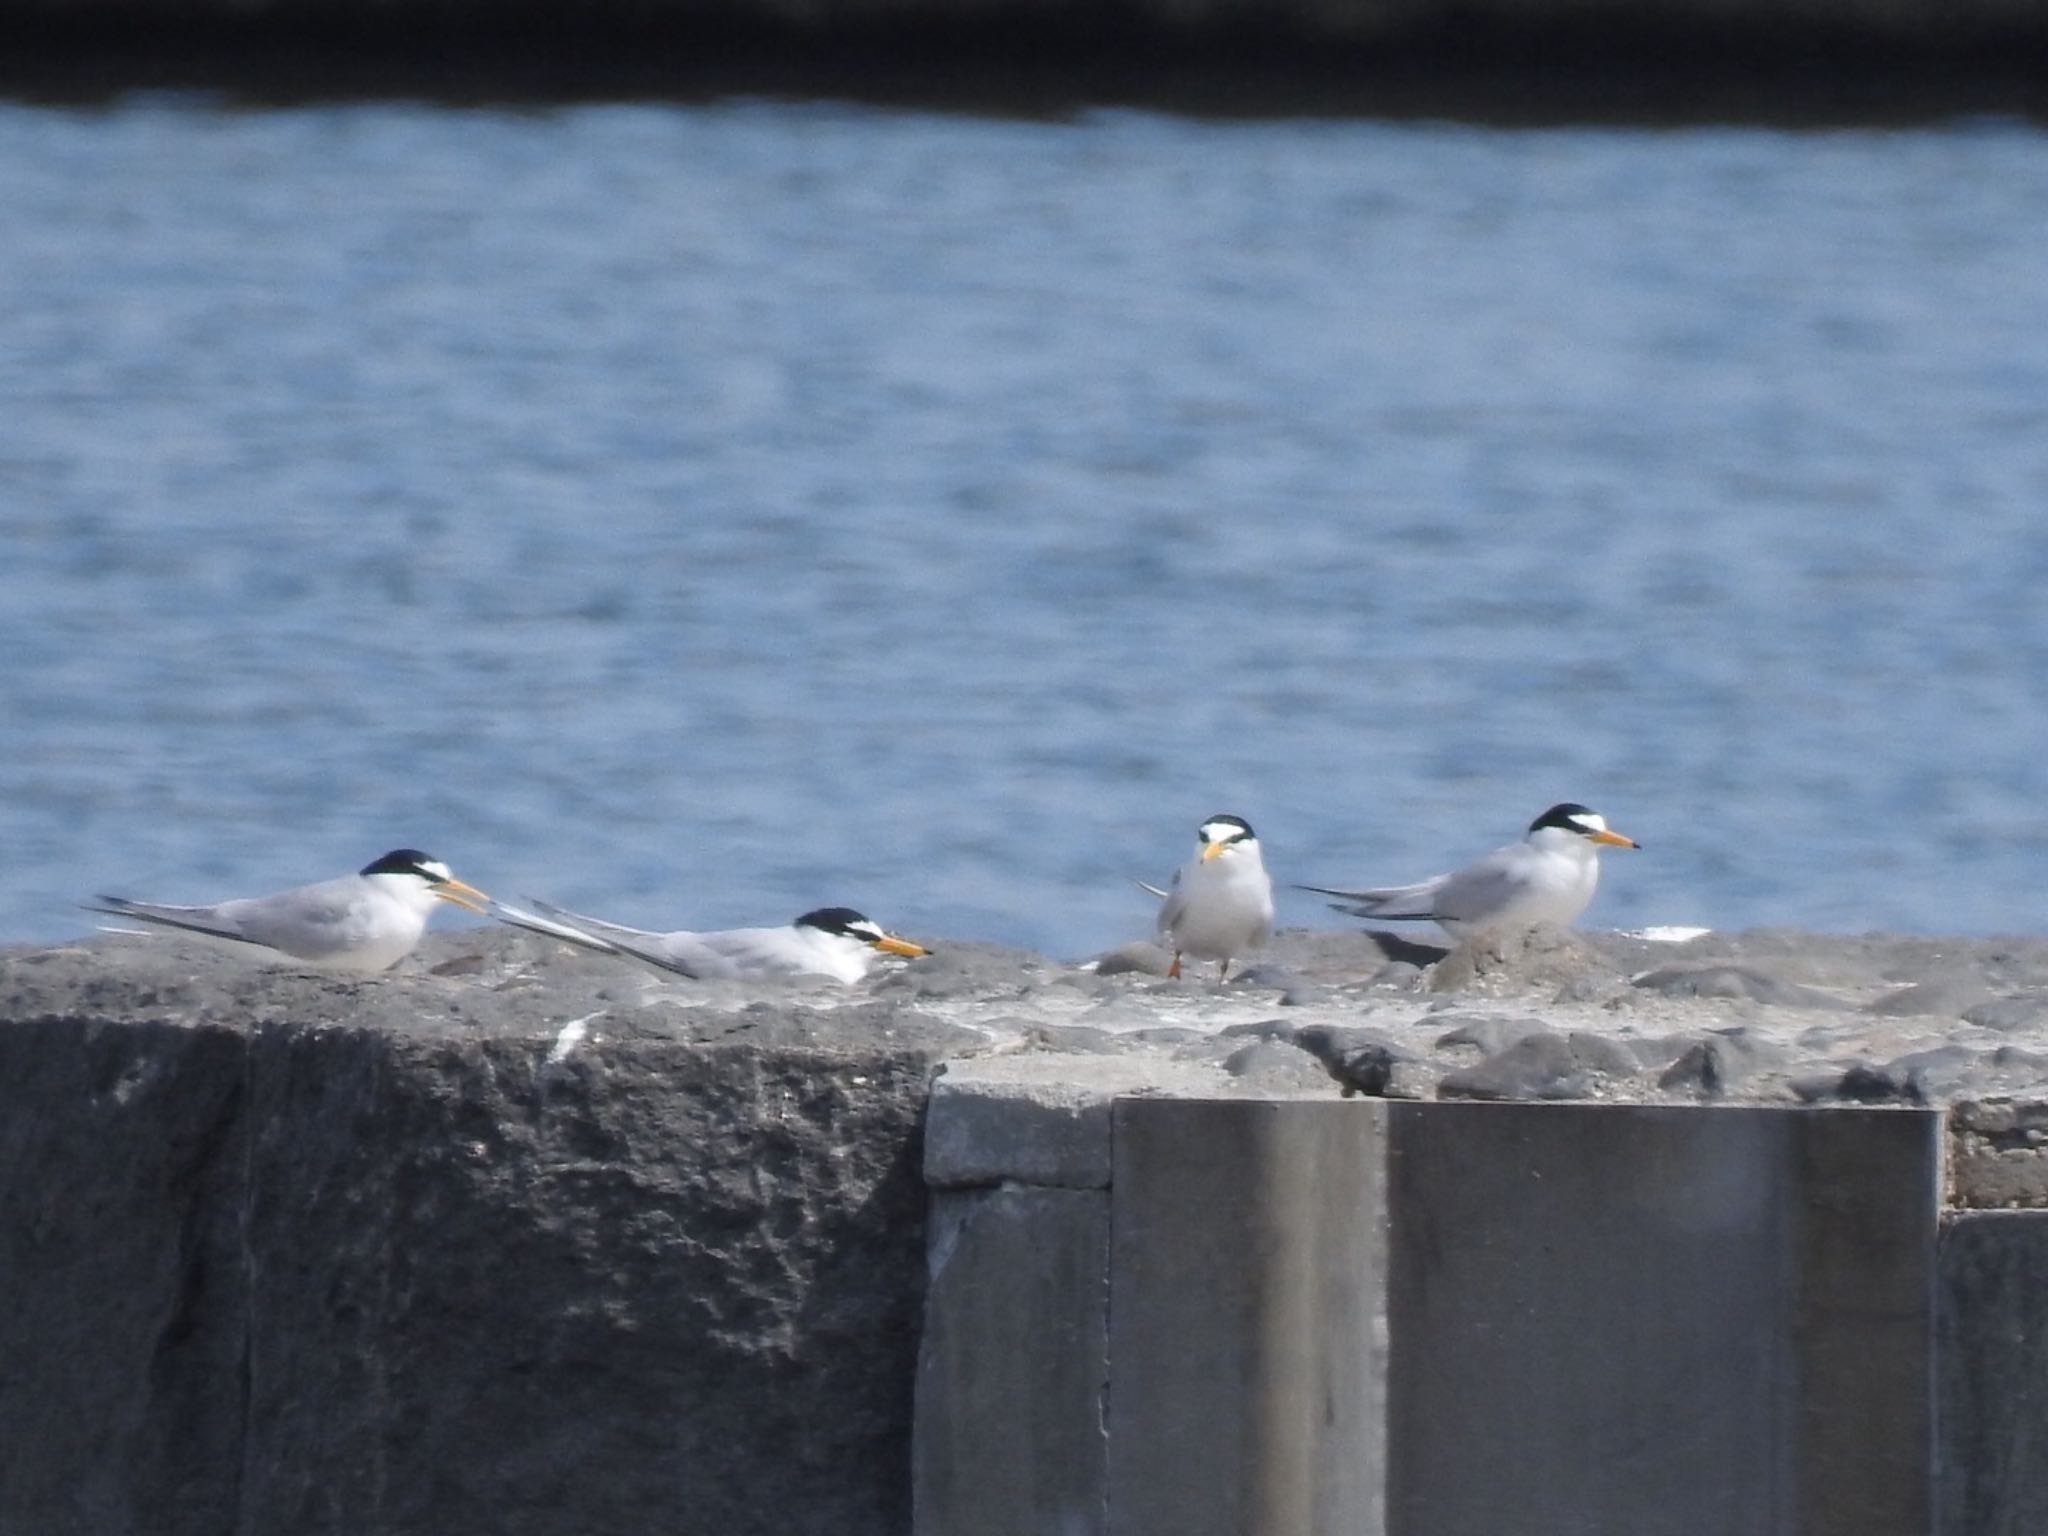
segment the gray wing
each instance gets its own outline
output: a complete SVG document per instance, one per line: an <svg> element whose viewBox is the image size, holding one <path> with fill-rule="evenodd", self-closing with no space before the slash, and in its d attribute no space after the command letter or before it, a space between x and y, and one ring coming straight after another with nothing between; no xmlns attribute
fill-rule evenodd
<svg viewBox="0 0 2048 1536"><path fill-rule="evenodd" d="M587 924L592 928L599 926L594 920L579 917L528 897L534 906L557 916L553 918L494 899L488 902L490 913L499 921L518 928L552 937L600 953L619 953L616 944L577 924Z"/></svg>
<svg viewBox="0 0 2048 1536"><path fill-rule="evenodd" d="M626 938L606 933L618 952L635 957L659 969L694 980L751 979L821 974L812 962L814 956L791 926L693 932L683 931Z"/></svg>
<svg viewBox="0 0 2048 1536"><path fill-rule="evenodd" d="M530 897L533 912L492 901L492 913L504 922L597 952L629 956L668 972L692 979L731 973L719 970L718 957L703 944L704 936L684 931L660 933L634 928L581 914Z"/></svg>
<svg viewBox="0 0 2048 1536"><path fill-rule="evenodd" d="M131 917L167 927L275 950L301 959L318 960L347 951L364 938L371 916L364 904L365 891L355 877L342 877L264 897L236 899L210 906L173 906L102 896L94 909Z"/></svg>
<svg viewBox="0 0 2048 1536"><path fill-rule="evenodd" d="M813 962L815 955L793 926L745 928L693 935L705 957L706 975L744 978L777 977L822 974Z"/></svg>
<svg viewBox="0 0 2048 1536"><path fill-rule="evenodd" d="M1162 934L1170 933L1177 924L1185 909L1186 900L1182 880L1182 870L1176 869L1170 884L1170 889L1162 890L1139 882L1145 889L1162 898L1163 902L1156 921L1155 931Z"/></svg>
<svg viewBox="0 0 2048 1536"><path fill-rule="evenodd" d="M373 936L375 909L366 889L357 877L346 876L269 896L222 903L215 912L235 924L242 938L305 959L322 959L349 951Z"/></svg>
<svg viewBox="0 0 2048 1536"><path fill-rule="evenodd" d="M699 942L703 936L691 933L647 934L630 938L614 934L608 929L607 934L615 952L632 957L663 971L692 980L708 979L735 973L720 966L718 958Z"/></svg>
<svg viewBox="0 0 2048 1536"><path fill-rule="evenodd" d="M1528 893L1531 882L1524 852L1526 845L1509 845L1445 877L1436 897L1436 917L1444 921L1479 924L1490 920Z"/></svg>
<svg viewBox="0 0 2048 1536"><path fill-rule="evenodd" d="M1439 894L1457 875L1443 875L1410 885L1352 890L1301 885L1294 888L1340 898L1340 902L1331 904L1333 909L1362 917L1391 921L1424 921L1440 917Z"/></svg>
<svg viewBox="0 0 2048 1536"><path fill-rule="evenodd" d="M211 906L183 907L141 902L101 893L90 903L83 904L85 910L121 916L169 928L260 947L269 947L242 931L240 925L222 916L220 908Z"/></svg>

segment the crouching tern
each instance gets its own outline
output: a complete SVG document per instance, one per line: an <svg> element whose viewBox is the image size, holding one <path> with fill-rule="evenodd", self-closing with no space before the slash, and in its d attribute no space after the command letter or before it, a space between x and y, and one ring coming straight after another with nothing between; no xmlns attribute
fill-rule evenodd
<svg viewBox="0 0 2048 1536"><path fill-rule="evenodd" d="M1602 815L1574 802L1552 806L1532 823L1522 841L1504 846L1457 870L1411 885L1355 890L1308 886L1296 888L1344 899L1333 909L1380 921L1433 921L1456 939L1475 932L1546 925L1570 926L1589 905L1598 883L1601 846L1638 848L1636 841L1610 829Z"/></svg>
<svg viewBox="0 0 2048 1536"><path fill-rule="evenodd" d="M1163 899L1156 928L1174 953L1168 976L1180 977L1183 956L1220 960L1219 981L1226 978L1232 961L1270 939L1274 917L1273 889L1256 836L1247 821L1235 815L1221 814L1208 818L1198 829L1198 854L1176 871L1168 890L1140 882L1142 888Z"/></svg>
<svg viewBox="0 0 2048 1536"><path fill-rule="evenodd" d="M847 983L860 981L883 954L915 958L931 953L925 947L889 933L859 911L844 907L821 908L805 913L786 926L709 931L649 932L593 918L529 898L533 911L493 900L490 910L500 921L592 950L634 958L667 972L697 980L823 976Z"/></svg>
<svg viewBox="0 0 2048 1536"><path fill-rule="evenodd" d="M175 906L100 894L86 909L267 950L311 966L369 972L388 970L417 946L436 902L447 901L483 914L487 895L454 877L446 864L417 849L394 849L356 873L272 894L199 906Z"/></svg>

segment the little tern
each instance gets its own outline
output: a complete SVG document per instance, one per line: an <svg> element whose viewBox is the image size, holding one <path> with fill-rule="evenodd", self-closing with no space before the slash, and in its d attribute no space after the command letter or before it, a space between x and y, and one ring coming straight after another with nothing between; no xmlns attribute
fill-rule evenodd
<svg viewBox="0 0 2048 1536"><path fill-rule="evenodd" d="M1604 846L1639 848L1634 840L1610 829L1602 815L1574 802L1552 806L1531 824L1523 840L1494 850L1460 869L1411 885L1354 890L1307 886L1296 888L1344 899L1333 909L1380 921L1433 921L1455 938L1475 932L1550 924L1568 927L1585 910L1594 895L1599 875L1599 849Z"/></svg>
<svg viewBox="0 0 2048 1536"><path fill-rule="evenodd" d="M889 933L863 914L847 907L820 908L803 914L786 926L707 931L651 932L592 918L532 899L532 911L493 900L490 910L500 921L601 953L620 954L690 979L749 979L819 975L849 984L862 979L883 954L916 958L930 953L927 948Z"/></svg>
<svg viewBox="0 0 2048 1536"><path fill-rule="evenodd" d="M370 972L386 971L416 948L436 903L444 900L483 914L485 893L455 878L446 864L417 849L395 849L355 873L273 894L199 906L163 905L101 894L86 909L268 950L312 966Z"/></svg>
<svg viewBox="0 0 2048 1536"><path fill-rule="evenodd" d="M1176 871L1169 890L1140 884L1163 900L1156 927L1174 952L1169 977L1180 977L1183 956L1220 960L1219 981L1226 979L1232 960L1265 943L1271 936L1274 914L1273 889L1254 830L1243 818L1218 813L1199 826L1197 856Z"/></svg>

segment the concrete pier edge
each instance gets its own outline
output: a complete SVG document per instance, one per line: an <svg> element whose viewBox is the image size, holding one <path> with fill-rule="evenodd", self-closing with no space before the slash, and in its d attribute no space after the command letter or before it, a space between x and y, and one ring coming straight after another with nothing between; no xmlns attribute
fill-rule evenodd
<svg viewBox="0 0 2048 1536"><path fill-rule="evenodd" d="M0 953L0 1334L0 1531L76 1536L470 1536L655 1528L729 1536L814 1528L856 1536L1199 1535L1554 1533L2019 1536L2048 1522L2046 1097L2023 1083L2048 947L1750 938L1742 961L1637 973L1694 987L1674 1001L1602 970L1616 941L1577 939L1477 968L1464 995L1388 989L1353 937L1301 940L1302 975L1192 988L968 949L848 992L682 989L525 939L489 934L440 942L408 976L310 977L126 941ZM1815 1078L1782 1041L1923 1043L1893 1063ZM1672 1074L1703 1039L1726 1050L1713 1074ZM1615 1040L1584 1032L1601 1013L1629 1024Z"/></svg>

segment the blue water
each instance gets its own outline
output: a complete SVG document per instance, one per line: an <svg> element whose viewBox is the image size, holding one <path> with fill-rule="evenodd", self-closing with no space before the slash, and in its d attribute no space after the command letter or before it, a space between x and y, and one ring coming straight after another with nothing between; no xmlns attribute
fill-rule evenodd
<svg viewBox="0 0 2048 1536"><path fill-rule="evenodd" d="M194 901L295 883L418 844L476 883L656 926L727 926L848 902L916 936L989 937L1075 957L1147 931L1150 906L1123 877L1165 875L1211 811L1249 816L1280 879L1413 879L1506 839L1555 799L1588 801L1647 846L1613 857L1591 920L1982 932L2048 927L2048 134L1998 122L1905 131L1519 130L1354 121L1211 122L1119 111L1052 123L772 102L509 111L380 104L253 112L146 98L101 111L0 106L0 936L52 940L87 928L74 903L97 890ZM1313 898L1290 896L1282 920L1322 921Z"/></svg>

